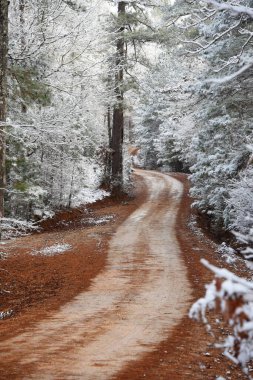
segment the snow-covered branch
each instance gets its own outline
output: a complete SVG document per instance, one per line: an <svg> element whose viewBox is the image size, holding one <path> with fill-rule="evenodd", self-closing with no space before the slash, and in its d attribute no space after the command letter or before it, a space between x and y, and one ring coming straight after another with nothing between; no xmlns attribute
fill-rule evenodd
<svg viewBox="0 0 253 380"><path fill-rule="evenodd" d="M251 18L253 18L253 8L248 7L239 5L239 6L228 3L223 2L219 2L215 0L202 0L206 3L212 5L216 8L221 11L228 11L234 14L242 15L243 14L248 16Z"/></svg>
<svg viewBox="0 0 253 380"><path fill-rule="evenodd" d="M202 260L202 264L215 274L215 278L212 283L206 286L206 292L205 296L197 301L191 308L189 313L189 317L197 320L202 319L203 323L207 323L206 311L217 309L222 313L231 328L231 333L222 344L216 346L225 349L224 354L235 363L242 366L245 373L248 373L247 364L253 357L253 284L243 278L239 277L227 270L218 268L212 265L207 260Z"/></svg>
<svg viewBox="0 0 253 380"><path fill-rule="evenodd" d="M253 61L249 63L244 65L238 70L233 73L226 76L224 76L220 78L211 78L206 80L206 83L213 83L220 84L224 84L238 77L250 69L253 65Z"/></svg>
<svg viewBox="0 0 253 380"><path fill-rule="evenodd" d="M191 52L191 51L189 52L196 54L208 49L218 41L224 37L225 36L230 34L231 32L239 27L241 23L241 19L240 21L228 28L224 31L223 32L218 34L207 44L200 43L199 41L193 40L179 40L182 42L186 44L190 44L195 45L199 48L195 50Z"/></svg>

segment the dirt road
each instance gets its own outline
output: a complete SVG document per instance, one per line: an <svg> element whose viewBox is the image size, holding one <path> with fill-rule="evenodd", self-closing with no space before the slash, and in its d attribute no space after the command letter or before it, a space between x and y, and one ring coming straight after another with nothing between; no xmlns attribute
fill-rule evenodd
<svg viewBox="0 0 253 380"><path fill-rule="evenodd" d="M153 351L158 344L168 337L173 328L178 324L187 311L191 297L191 287L187 278L185 266L180 256L180 249L176 238L175 225L177 213L183 190L182 184L174 178L158 173L137 171L138 175L144 178L148 191L148 198L118 229L110 243L108 258L105 269L94 279L88 290L80 294L46 319L28 329L21 334L1 343L1 361L8 362L10 357L14 357L18 369L29 365L29 371L25 378L30 379L72 379L99 380L112 378L131 361L141 359L144 354Z"/></svg>

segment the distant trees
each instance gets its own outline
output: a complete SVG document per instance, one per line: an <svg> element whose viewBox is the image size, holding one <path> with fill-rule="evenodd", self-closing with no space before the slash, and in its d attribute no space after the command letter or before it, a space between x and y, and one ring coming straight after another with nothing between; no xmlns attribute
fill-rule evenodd
<svg viewBox="0 0 253 380"><path fill-rule="evenodd" d="M150 168L162 167L172 171L187 171L191 161L190 153L187 149L191 138L194 132L194 113L196 110L197 97L193 95L189 88L193 83L194 77L199 69L199 64L198 60L194 58L189 62L185 60L179 47L171 46L164 46L164 52L160 53L156 64L141 77L140 82L140 98L136 108L134 108L134 130L136 142L141 148L141 155L143 166Z"/></svg>

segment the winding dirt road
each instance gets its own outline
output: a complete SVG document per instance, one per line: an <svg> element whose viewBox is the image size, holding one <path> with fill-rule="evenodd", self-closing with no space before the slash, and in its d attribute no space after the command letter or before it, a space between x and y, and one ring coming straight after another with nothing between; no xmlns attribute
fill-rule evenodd
<svg viewBox="0 0 253 380"><path fill-rule="evenodd" d="M8 362L9 358L14 356L18 367L29 366L30 370L25 379L70 379L99 380L114 378L131 361L141 359L145 353L153 351L158 344L168 337L173 329L187 312L191 298L191 288L183 261L180 257L180 251L176 236L175 227L176 218L184 186L174 178L159 173L136 170L136 174L144 179L148 190L148 198L118 229L111 241L106 268L93 281L88 290L80 294L54 314L15 337L1 343L0 361Z"/></svg>

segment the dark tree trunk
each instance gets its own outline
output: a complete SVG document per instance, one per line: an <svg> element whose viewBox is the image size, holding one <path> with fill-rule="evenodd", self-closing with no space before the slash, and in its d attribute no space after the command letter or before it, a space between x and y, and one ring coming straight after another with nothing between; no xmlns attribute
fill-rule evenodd
<svg viewBox="0 0 253 380"><path fill-rule="evenodd" d="M107 109L106 121L107 121L108 141L108 143L109 149L106 150L105 155L105 160L104 162L105 166L104 179L104 183L106 186L106 187L110 186L111 177L112 157L111 153L112 149L112 132L111 113L111 109L110 104Z"/></svg>
<svg viewBox="0 0 253 380"><path fill-rule="evenodd" d="M20 30L20 43L21 57L25 52L26 48L25 29L25 0L19 0L19 12ZM21 111L22 113L26 113L27 112L27 108L26 104L22 101L21 102Z"/></svg>
<svg viewBox="0 0 253 380"><path fill-rule="evenodd" d="M123 145L124 123L123 100L123 84L124 62L125 58L124 51L124 31L125 27L124 22L124 16L126 12L126 3L122 1L118 3L118 20L121 25L118 29L118 36L116 50L116 64L115 87L115 92L117 100L117 103L114 107L113 114L112 137L112 144L111 146L113 151L112 156L112 168L111 172L112 178L112 190L117 191L122 189L123 179L123 158L122 149Z"/></svg>
<svg viewBox="0 0 253 380"><path fill-rule="evenodd" d="M8 0L0 0L0 217L4 217L4 196L6 183L5 164L5 132L6 114L7 104L6 106L7 92L7 65L8 43Z"/></svg>
<svg viewBox="0 0 253 380"><path fill-rule="evenodd" d="M107 123L108 135L109 147L111 147L112 141L112 133L111 116L111 109L110 104L107 109Z"/></svg>
<svg viewBox="0 0 253 380"><path fill-rule="evenodd" d="M24 28L25 24L25 14L24 16L25 8L25 0L19 0L19 8L20 14L19 19L20 17L20 39L21 53L23 53L26 47L25 36L25 32Z"/></svg>

